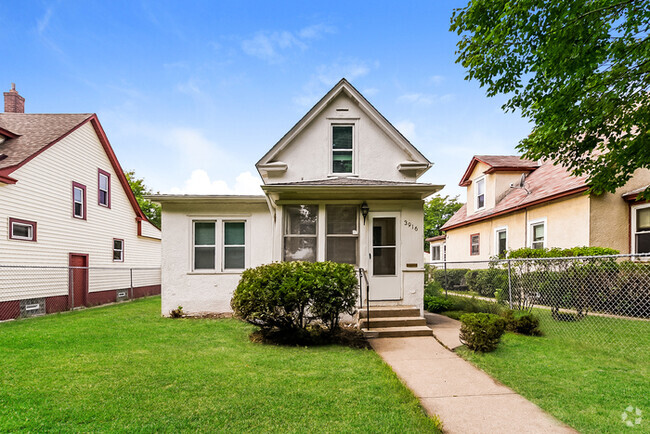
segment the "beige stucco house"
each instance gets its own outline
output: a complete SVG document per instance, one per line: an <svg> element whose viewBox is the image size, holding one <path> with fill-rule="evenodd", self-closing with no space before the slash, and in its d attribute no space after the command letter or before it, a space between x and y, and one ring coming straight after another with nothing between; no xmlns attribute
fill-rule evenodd
<svg viewBox="0 0 650 434"><path fill-rule="evenodd" d="M0 114L0 320L19 316L26 306L40 313L59 311L78 306L99 304L116 300L126 287L131 290L130 267L159 267L161 258L160 230L150 223L140 209L96 114L38 114L24 113L24 98L14 89L5 93L5 112ZM160 292L159 271L157 272L137 274L131 295L146 295ZM67 266L90 267L70 273ZM17 267L50 267L46 268L21 268Z"/></svg>
<svg viewBox="0 0 650 434"><path fill-rule="evenodd" d="M230 301L243 269L277 261L333 261L352 264L367 271L370 285L370 299L372 305L410 305L422 309L424 270L422 248L423 216L423 199L440 190L442 186L417 183L417 179L432 166L430 162L344 78L333 88L257 162L256 166L261 176L264 195L246 196L155 195L151 198L162 204L163 247L162 312L165 316L180 304L186 313L231 312Z"/></svg>
<svg viewBox="0 0 650 434"><path fill-rule="evenodd" d="M446 233L445 241L447 261L486 260L504 251L525 247L540 248L588 246L609 247L624 253L650 253L650 203L636 201L637 195L650 184L650 170L640 168L625 186L612 193L597 195L589 194L586 178L573 176L564 168L550 161L540 162L526 160L516 156L474 156L460 182L467 190L467 202L442 228Z"/></svg>

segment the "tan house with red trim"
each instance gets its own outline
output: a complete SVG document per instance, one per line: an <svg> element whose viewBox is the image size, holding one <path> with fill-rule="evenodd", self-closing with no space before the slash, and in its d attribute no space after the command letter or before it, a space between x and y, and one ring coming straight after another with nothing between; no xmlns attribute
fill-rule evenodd
<svg viewBox="0 0 650 434"><path fill-rule="evenodd" d="M578 246L593 246L614 248L623 253L641 253L650 252L650 203L636 201L636 195L650 185L650 170L638 169L628 183L614 193L595 195L587 193L589 187L585 177L573 176L564 168L549 161L541 162L526 160L516 156L495 156L479 155L473 157L459 184L467 188L467 202L442 228L446 233L445 246L448 261L486 260L506 250L512 250L524 247L568 248Z"/></svg>
<svg viewBox="0 0 650 434"><path fill-rule="evenodd" d="M96 114L24 114L24 98L13 88L5 94L5 112L0 114L0 320L17 317L26 305L43 312L53 312L75 306L98 304L117 300L125 288L131 289L130 267L160 267L161 251L160 230L149 222L141 210ZM135 278L133 296L160 292L159 272L143 273ZM102 267L105 271L80 269L71 274L65 266ZM18 269L16 266L34 266L51 268Z"/></svg>

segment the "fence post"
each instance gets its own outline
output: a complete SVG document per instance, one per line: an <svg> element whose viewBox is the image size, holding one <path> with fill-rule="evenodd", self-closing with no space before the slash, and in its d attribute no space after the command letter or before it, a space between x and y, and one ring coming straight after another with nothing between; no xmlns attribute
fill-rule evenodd
<svg viewBox="0 0 650 434"><path fill-rule="evenodd" d="M128 298L132 299L134 298L133 289L133 268L130 268L130 297Z"/></svg>
<svg viewBox="0 0 650 434"><path fill-rule="evenodd" d="M509 308L512 309L512 291L511 272L511 260L509 259L507 260L508 268L508 279L509 299Z"/></svg>
<svg viewBox="0 0 650 434"><path fill-rule="evenodd" d="M449 297L448 296L447 292L448 284L447 267L447 263L445 260L444 265L445 283L445 298Z"/></svg>
<svg viewBox="0 0 650 434"><path fill-rule="evenodd" d="M70 289L69 293L70 295L69 306L69 310L73 310L74 306L74 268L70 267L69 266L70 280L69 278L70 285Z"/></svg>

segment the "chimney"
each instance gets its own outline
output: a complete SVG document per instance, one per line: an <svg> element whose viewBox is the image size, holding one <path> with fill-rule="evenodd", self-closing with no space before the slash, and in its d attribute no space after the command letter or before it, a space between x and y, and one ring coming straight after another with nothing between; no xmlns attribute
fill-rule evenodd
<svg viewBox="0 0 650 434"><path fill-rule="evenodd" d="M11 91L7 92L4 92L4 99L5 103L4 108L5 113L24 113L24 107L25 99L16 91L15 87L15 83L12 83Z"/></svg>

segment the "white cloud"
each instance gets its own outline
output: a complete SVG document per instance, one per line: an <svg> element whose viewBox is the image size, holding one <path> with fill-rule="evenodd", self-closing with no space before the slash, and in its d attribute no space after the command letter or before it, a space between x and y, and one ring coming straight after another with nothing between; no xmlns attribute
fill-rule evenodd
<svg viewBox="0 0 650 434"><path fill-rule="evenodd" d="M454 100L455 96L452 94L445 94L441 96L435 94L413 93L409 93L401 95L397 99L397 103L405 103L418 105L425 106L431 105L435 103L446 103Z"/></svg>
<svg viewBox="0 0 650 434"><path fill-rule="evenodd" d="M268 32L262 31L258 32L251 38L243 40L241 46L243 51L249 55L271 63L276 63L284 60L284 54L293 49L305 50L308 46L306 41L320 38L326 34L333 33L337 30L333 27L322 24L318 24L306 27L294 33L286 30L280 31Z"/></svg>
<svg viewBox="0 0 650 434"><path fill-rule="evenodd" d="M442 83L445 79L445 77L441 75L433 75L435 76L431 76L429 80L431 84L438 85Z"/></svg>
<svg viewBox="0 0 650 434"><path fill-rule="evenodd" d="M37 31L39 35L39 36L43 34L49 25L49 23L53 13L53 8L49 7L46 11L44 15L41 19L37 20Z"/></svg>
<svg viewBox="0 0 650 434"><path fill-rule="evenodd" d="M301 107L307 107L311 106L322 97L324 93L337 83L341 78L345 78L350 81L367 75L371 69L366 62L352 59L344 61L336 62L331 64L319 66L306 84L302 88L302 94L294 97L292 102ZM371 93L365 93L367 96Z"/></svg>
<svg viewBox="0 0 650 434"><path fill-rule="evenodd" d="M223 195L250 195L263 194L260 185L260 179L255 177L249 172L242 172L236 177L234 186L231 188L225 180L211 180L207 172L201 169L197 169L191 172L190 178L186 180L182 188L174 187L169 191L173 194L200 194Z"/></svg>
<svg viewBox="0 0 650 434"><path fill-rule="evenodd" d="M367 97L376 95L379 91L379 89L375 88L367 88L362 91L362 94Z"/></svg>

